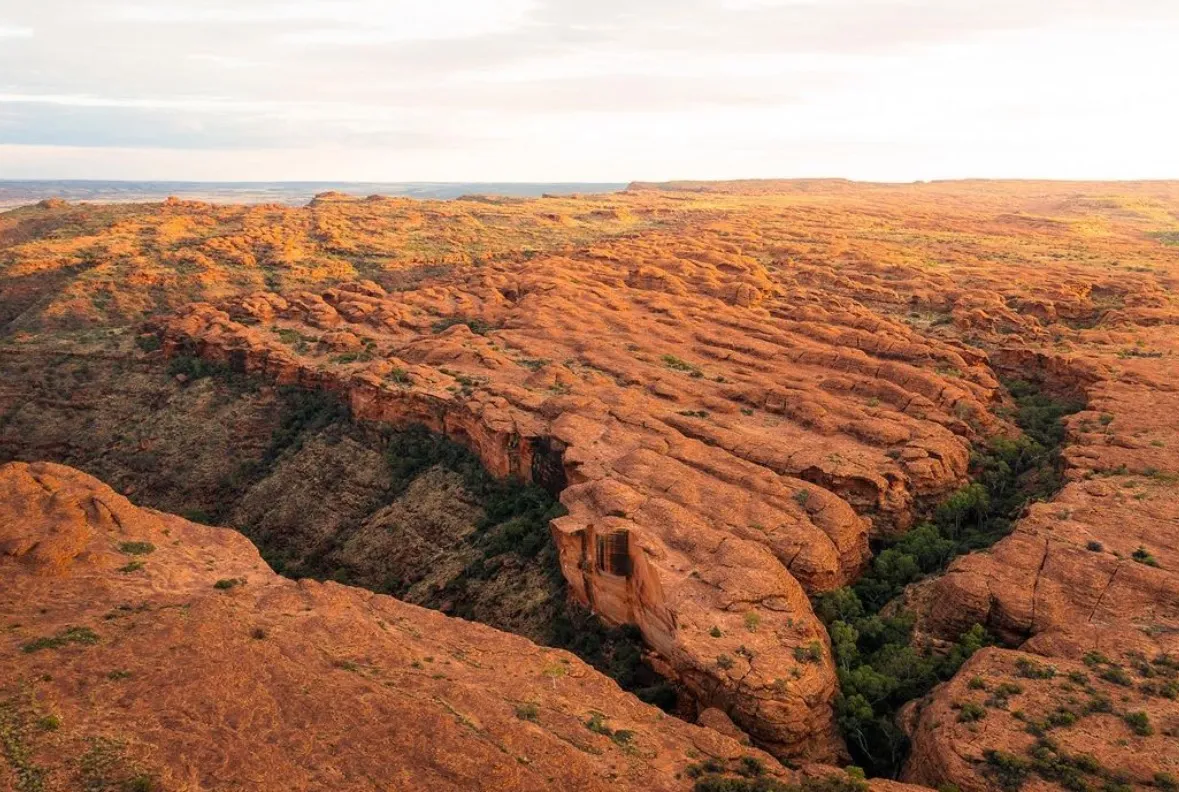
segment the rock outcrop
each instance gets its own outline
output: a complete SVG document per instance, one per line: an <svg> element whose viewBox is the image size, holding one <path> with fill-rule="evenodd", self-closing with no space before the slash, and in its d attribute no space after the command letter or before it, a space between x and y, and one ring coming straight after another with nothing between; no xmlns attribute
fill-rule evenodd
<svg viewBox="0 0 1179 792"><path fill-rule="evenodd" d="M769 776L792 777L768 756L710 729L684 723L642 703L568 653L536 646L526 640L355 588L281 578L271 572L248 541L235 531L198 525L177 517L136 507L95 479L60 465L11 463L0 467L0 615L6 627L0 657L5 670L0 702L6 762L0 760L0 788L60 790L107 788L187 790L205 789L596 790L685 790L692 786L685 768L711 758L734 768L742 756L758 760Z"/></svg>
<svg viewBox="0 0 1179 792"><path fill-rule="evenodd" d="M693 693L707 719L785 757L828 758L842 753L831 710L836 688L831 654L806 597L853 581L868 559L868 540L901 533L965 480L971 445L1014 432L998 378L1028 379L1089 405L1069 423L1065 490L1051 503L1032 505L1011 536L909 592L921 637L947 638L978 621L1006 644L1069 670L1095 647L1127 670L1137 659L1111 650L1167 653L1176 623L1175 370L1179 249L1173 245L1179 190L1175 184L958 183L874 185L821 181L635 185L624 194L520 201L414 202L325 196L310 207L221 207L184 201L146 207L50 206L0 215L0 316L6 343L18 346L33 338L66 354L91 354L106 343L93 328L134 329L149 315L145 349L161 341L167 356L194 355L260 379L335 392L365 421L399 426L418 422L468 444L497 476L520 475L558 492L569 513L552 524L570 590L609 623L638 625L663 672ZM933 783L1001 785L974 761L970 728L941 729L914 706L914 777ZM1018 726L995 715L974 724L1012 752ZM953 706L962 675L927 701L926 713ZM975 662L1011 663L997 649ZM1136 632L1155 643L1141 648L1126 636Z"/></svg>
<svg viewBox="0 0 1179 792"><path fill-rule="evenodd" d="M559 493L569 513L552 524L562 568L574 596L610 623L637 625L667 672L706 706L721 707L760 744L785 755L827 760L841 753L830 709L836 686L824 632L806 597L852 581L868 557L868 534L901 530L912 523L920 505L963 483L971 440L1002 425L987 409L998 385L979 354L967 356L839 300L809 293L804 301L760 281L758 309L733 296L754 277L752 263L701 251L706 267L687 254L649 266L638 280L616 264L594 256L485 266L453 283L388 295L374 284L349 285L320 294L255 293L222 306L193 305L154 325L167 356L190 354L254 376L340 394L360 419L399 426L419 423L471 446L492 473L534 480ZM653 282L691 284L671 301ZM318 336L315 346L285 340Z"/></svg>
<svg viewBox="0 0 1179 792"><path fill-rule="evenodd" d="M963 556L940 578L919 586L910 599L921 615L920 629L929 636L946 639L964 624L981 623L1015 651L988 650L968 663L953 681L935 691L911 727L915 747L904 777L919 783L953 783L965 790L1003 790L1012 773L1044 783L1096 786L1118 783L1166 788L1179 774L1179 602L1179 473L1172 454L1179 441L1179 404L1174 383L1179 372L1170 358L1179 347L1179 339L1164 330L1143 329L1142 333L1164 357L1116 358L1089 351L1084 370L1103 373L1097 382L1074 382L1087 396L1089 409L1070 417L1065 451L1067 484L1051 502L1032 505L1013 533L987 552ZM1028 692L997 708L993 691L1005 685ZM1031 665L1055 670L1051 676L1027 672ZM978 722L960 716L974 704ZM971 686L975 677L987 680L987 689ZM1059 361L1048 369L1050 379L1063 367Z"/></svg>
<svg viewBox="0 0 1179 792"><path fill-rule="evenodd" d="M1179 777L1179 753L1174 748L1179 735L1179 655L1160 653L1155 642L1133 631L1099 637L1082 633L1037 642L1026 651L984 649L966 663L954 679L937 690L930 703L911 715L914 749L906 769L906 780L932 785L952 783L965 792L992 792L1004 789L1098 788L1122 785L1137 788L1167 788L1168 779Z"/></svg>

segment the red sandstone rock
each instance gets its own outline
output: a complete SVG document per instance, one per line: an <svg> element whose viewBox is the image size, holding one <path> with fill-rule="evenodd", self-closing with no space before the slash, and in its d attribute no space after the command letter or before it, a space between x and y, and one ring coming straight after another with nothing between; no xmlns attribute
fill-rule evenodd
<svg viewBox="0 0 1179 792"><path fill-rule="evenodd" d="M675 192L638 185L623 195L510 203L367 201L325 196L309 209L216 207L188 202L125 211L112 226L83 234L82 207L0 217L0 238L6 246L3 318L49 328L132 317L206 298L158 325L171 352L190 351L286 382L336 390L366 419L422 422L471 444L496 473L531 476L563 491L571 515L554 526L571 586L609 620L640 623L667 670L781 754L832 753L829 706L835 683L827 657L793 677L792 647L820 632L801 594L846 583L864 563L867 534L902 531L933 501L962 482L969 442L1011 429L997 416L996 375L1036 378L1091 405L1070 427L1068 486L1055 503L1034 506L1010 538L913 593L928 637L982 620L1005 640L1056 655L1064 629L1089 624L1103 642L1175 630L1174 362L1178 251L1156 237L1179 204L1172 184L967 183L891 186L809 181L673 185ZM598 539L627 530L625 584L598 568ZM330 332L351 333L367 351L351 363L335 362L314 343ZM971 735L955 733L934 745L919 731L916 756L961 751ZM280 295L267 292L259 261L281 282ZM970 786L951 769L922 777ZM751 604L760 622L752 633L743 624ZM1159 567L1133 560L1140 544ZM744 679L743 645L757 671ZM728 670L716 665L718 650L733 662ZM102 309L93 295L114 297Z"/></svg>
<svg viewBox="0 0 1179 792"><path fill-rule="evenodd" d="M714 297L677 295L674 324L663 319L670 306L654 305L643 282L623 288L611 264L562 259L517 270L514 265L488 267L465 282L382 298L347 290L296 295L274 320L320 326L328 303L350 328L324 335L324 344L346 332L372 339L376 357L420 365L411 370L377 364L343 365L296 355L266 328L231 321L247 305L192 306L158 326L168 355L186 350L280 382L332 389L346 398L359 418L394 424L422 423L470 445L496 475L521 475L558 489L569 514L553 524L564 573L575 596L610 622L636 624L675 677L707 706L720 706L760 742L784 754L829 759L840 753L829 706L836 689L823 633L805 595L847 583L865 563L870 524L855 512L874 514L879 531L896 531L912 523L916 505L958 486L967 470L967 442L981 427L997 425L985 406L997 385L991 374L950 347L925 343L902 326L848 312L806 308L803 321L775 321L745 305L728 305L718 281ZM919 368L939 359L971 374L954 383ZM618 536L626 566L613 574L602 552ZM459 322L440 332L431 316L462 303ZM815 644L823 649L819 664L797 662L793 650ZM681 258L666 264L682 276L702 265ZM572 288L573 273L613 291ZM480 336L467 326L475 321L500 328ZM265 323L267 311L253 311L253 320Z"/></svg>
<svg viewBox="0 0 1179 792"><path fill-rule="evenodd" d="M707 728L687 724L641 703L567 652L538 647L523 639L357 589L277 577L242 535L136 507L104 485L70 468L46 464L0 466L0 614L6 626L0 657L6 672L0 693L6 735L20 735L25 766L44 770L44 790L86 789L85 758L103 745L102 771L110 784L143 775L164 789L515 790L687 790L691 785L684 768L704 758L758 757L770 774L790 778L770 757ZM630 735L616 740L585 726L596 711L607 728ZM38 647L37 641L72 629L83 639ZM0 764L0 788L15 788L11 768ZM61 727L50 733L35 724L51 715Z"/></svg>

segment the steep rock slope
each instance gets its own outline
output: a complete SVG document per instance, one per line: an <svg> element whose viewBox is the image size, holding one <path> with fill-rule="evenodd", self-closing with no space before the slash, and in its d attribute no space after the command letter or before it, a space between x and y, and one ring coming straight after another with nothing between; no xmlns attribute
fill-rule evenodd
<svg viewBox="0 0 1179 792"><path fill-rule="evenodd" d="M970 790L1061 784L1071 788L1117 783L1166 788L1179 776L1179 477L1173 450L1179 443L1179 402L1176 398L1175 337L1164 330L1143 329L1151 351L1167 350L1165 357L1093 359L1091 369L1108 375L1114 365L1119 376L1087 386L1090 410L1071 416L1066 454L1068 484L1052 502L1033 505L1011 534L987 553L963 557L941 578L921 587L911 596L923 615L921 628L933 636L952 636L960 623L980 622L1018 651L989 651L971 661L953 682L936 692L911 723L915 748L904 777L927 784L953 783ZM977 676L987 680L987 689L1026 689L1028 697L1013 695L1008 703L969 685ZM958 716L967 701L980 705L965 721Z"/></svg>
<svg viewBox="0 0 1179 792"><path fill-rule="evenodd" d="M712 758L725 768L748 756L774 775L789 777L772 759L706 728L685 724L637 701L570 654L358 589L277 577L242 535L135 506L93 478L59 465L13 463L0 467L0 612L6 628L0 654L6 671L0 705L6 763L0 761L0 787L18 789L448 789L689 789L686 767Z"/></svg>
<svg viewBox="0 0 1179 792"><path fill-rule="evenodd" d="M1074 520L1036 506L1008 543L960 561L946 581L914 591L925 635L950 638L969 621L984 621L1010 646L1090 611L1136 630L1169 630L1170 480L1174 443L1120 430L1140 411L1158 424L1166 413L1177 319L1179 189L1173 184L956 183L900 186L823 182L634 185L627 194L602 198L422 203L325 197L306 209L217 207L179 202L121 209L51 206L0 216L6 341L20 345L36 334L135 322L144 314L177 311L150 324L172 354L200 354L244 370L343 394L361 417L394 423L419 421L468 441L499 474L518 472L561 491L571 515L556 526L570 583L609 620L638 622L672 675L694 688L702 703L723 706L762 743L785 755L837 753L830 727L835 671L803 593L822 592L854 577L866 558L867 538L905 530L927 506L962 483L969 445L1010 431L994 374L1033 379L1089 401L1094 413L1076 417L1070 455L1108 458L1060 496L1078 504ZM1132 385L1139 388L1121 411L1101 405ZM1081 533L1110 551L1076 550ZM1125 448L1147 455L1115 461ZM1108 580L1112 606L1098 595Z"/></svg>
<svg viewBox="0 0 1179 792"><path fill-rule="evenodd" d="M828 705L835 691L826 640L805 596L849 581L865 562L871 523L854 510L875 516L878 532L900 531L912 522L919 501L951 490L965 479L969 439L1002 426L986 409L998 386L979 356L939 343L924 343L909 328L877 318L835 296L827 306L817 292L802 300L765 282L766 296L748 282L759 269L753 262L701 252L705 265L686 258L636 272L597 257L486 265L459 281L390 295L374 283L349 284L321 295L257 293L216 308L197 304L156 325L166 355L194 354L238 371L341 394L358 418L400 426L418 422L470 445L493 473L523 476L560 492L569 515L553 522L564 574L575 596L610 622L636 624L669 671L705 705L724 708L762 744L788 754L830 759L839 752ZM797 311L792 322L747 304L755 295L782 312ZM939 360L960 374L956 379L924 369ZM672 299L664 291L668 283L682 283ZM318 333L314 348L299 342Z"/></svg>

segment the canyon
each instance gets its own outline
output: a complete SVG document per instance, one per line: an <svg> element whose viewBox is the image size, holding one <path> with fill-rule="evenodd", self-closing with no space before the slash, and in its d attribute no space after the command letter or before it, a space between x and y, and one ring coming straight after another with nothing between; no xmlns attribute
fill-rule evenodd
<svg viewBox="0 0 1179 792"><path fill-rule="evenodd" d="M359 639L360 682L375 687L383 657L408 658L372 636L372 609L490 654L463 689L488 697L526 684L495 678L497 668L527 674L558 656L589 686L540 705L616 734L618 726L662 743L635 750L629 739L567 761L567 739L540 773L553 788L579 788L565 772L651 789L731 784L863 783L820 768L849 761L848 665L819 614L823 602L878 571L882 552L931 520L978 476L980 452L1019 442L1025 420L1014 382L1079 407L1062 421L1058 486L1019 508L1006 535L909 584L885 611L911 614L913 650L936 656L979 629L988 643L896 714L912 750L898 772L907 782L968 790L1127 785L1166 789L1179 772L1176 660L1179 655L1179 483L1176 388L1179 187L1168 183L1100 184L968 182L897 186L814 181L636 184L619 194L431 201L322 194L306 207L234 207L192 202L107 206L49 202L0 215L1 458L10 481L2 547L15 571L6 616L52 636L136 597L144 584L209 609L209 641L225 628L219 603L237 603L236 620L287 617L301 607ZM679 692L674 718L642 704L585 664L524 639L553 644L552 621L569 606L640 639L646 669ZM535 535L472 494L484 485L430 462L393 482L386 464L418 446L402 439L411 428L467 448L492 480L519 482L548 530L543 547L480 555L493 536L518 545ZM146 558L147 575L118 572L104 509L155 525L144 540L163 550L162 530L184 530L182 549ZM335 583L291 582L274 576L240 535L192 523L238 526L284 574L341 579L521 634L518 638ZM39 489L74 504L69 530L22 521ZM219 548L202 561L249 585L197 591L195 542ZM188 515L190 521L142 511L86 475L39 463L64 462L96 475L138 503ZM401 668L386 708L427 700ZM529 727L506 717L468 731L503 741ZM180 786L174 751L157 742L154 775ZM33 616L51 581L72 591L43 620ZM692 753L724 759L702 774L666 760ZM446 718L432 705L396 718L441 729ZM521 788L538 780L508 773L465 788ZM205 653L214 649L170 622L171 641ZM324 651L311 633L283 650L289 658ZM470 754L466 780L479 762L507 773L501 755ZM355 667L333 696L361 697ZM11 637L13 658L33 635L24 625ZM271 711L274 728L310 715ZM297 777L289 745L272 758ZM356 758L354 788L375 772ZM761 771L741 777L743 750ZM270 694L296 695L286 678Z"/></svg>

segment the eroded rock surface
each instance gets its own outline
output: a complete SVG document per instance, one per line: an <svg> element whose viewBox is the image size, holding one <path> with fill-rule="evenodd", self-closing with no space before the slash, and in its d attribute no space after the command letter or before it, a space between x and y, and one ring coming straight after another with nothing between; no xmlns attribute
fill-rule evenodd
<svg viewBox="0 0 1179 792"><path fill-rule="evenodd" d="M894 186L812 181L634 186L624 195L532 201L357 201L330 196L305 209L218 207L181 201L153 207L40 207L1 217L3 312L9 342L165 314L148 325L170 355L193 354L272 380L335 391L365 420L424 424L468 443L497 475L520 474L559 492L570 514L553 525L569 586L608 621L638 624L672 676L780 756L838 755L830 707L836 684L825 640L805 598L854 579L867 558L868 538L903 531L965 478L970 444L1011 431L998 377L1028 378L1089 405L1069 426L1067 486L1055 503L1034 506L1012 535L990 551L961 558L946 577L911 592L923 636L951 638L977 620L1014 646L1049 657L1061 624L1163 635L1174 628L1174 366L1179 250L1172 243L1179 191L1174 184L958 183ZM933 747L919 730L915 757L970 749L955 730ZM924 780L971 785L954 766L920 760Z"/></svg>
<svg viewBox="0 0 1179 792"><path fill-rule="evenodd" d="M877 317L835 295L799 294L759 281L757 305L735 297L760 269L737 254L683 251L678 258L636 273L598 256L486 265L456 281L386 296L373 284L340 287L319 295L258 293L217 307L197 304L156 325L167 355L192 354L246 373L341 394L360 418L400 426L419 423L468 444L499 475L520 475L559 490L569 514L552 524L564 574L574 595L609 622L636 624L671 674L707 706L720 706L756 739L785 753L832 759L839 751L829 704L836 690L824 634L806 597L853 580L867 557L871 516L882 533L910 526L920 502L947 493L965 480L969 441L1003 426L988 410L997 384L980 355L922 339L906 326ZM651 279L655 273L689 284L671 300ZM309 335L332 328L302 352L282 340ZM362 352L339 352L342 330L362 341ZM929 369L940 362L957 376Z"/></svg>
<svg viewBox="0 0 1179 792"><path fill-rule="evenodd" d="M0 615L6 628L0 651L5 674L0 702L7 762L0 762L0 786L14 789L17 777L38 779L38 790L110 788L143 778L167 790L239 788L369 790L688 789L686 766L714 756L726 764L745 756L759 759L768 774L790 778L770 757L709 729L684 723L638 701L567 652L541 648L522 638L350 587L281 578L269 570L249 541L235 531L198 525L174 516L139 508L88 475L57 465L12 463L0 467Z"/></svg>

